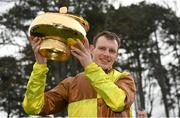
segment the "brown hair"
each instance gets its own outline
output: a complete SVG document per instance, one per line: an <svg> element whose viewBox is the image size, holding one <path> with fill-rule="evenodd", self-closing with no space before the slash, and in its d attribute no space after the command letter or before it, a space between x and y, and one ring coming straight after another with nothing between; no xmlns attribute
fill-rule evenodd
<svg viewBox="0 0 180 118"><path fill-rule="evenodd" d="M99 37L103 36L107 38L109 40L116 40L116 41L118 44L118 48L119 48L121 44L120 43L120 39L115 33L108 31L103 31L99 33L95 36L94 35L93 41L93 45L96 46L96 43Z"/></svg>

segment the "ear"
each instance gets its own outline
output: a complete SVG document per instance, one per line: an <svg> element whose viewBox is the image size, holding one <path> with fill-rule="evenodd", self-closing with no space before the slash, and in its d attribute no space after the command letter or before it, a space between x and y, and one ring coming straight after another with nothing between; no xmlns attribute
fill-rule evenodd
<svg viewBox="0 0 180 118"><path fill-rule="evenodd" d="M94 49L95 48L94 45L90 44L89 47L90 51L92 52Z"/></svg>

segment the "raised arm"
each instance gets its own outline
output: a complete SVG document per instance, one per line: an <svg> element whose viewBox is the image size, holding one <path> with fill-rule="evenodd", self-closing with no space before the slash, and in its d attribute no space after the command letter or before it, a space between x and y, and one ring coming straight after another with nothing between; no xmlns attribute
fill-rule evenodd
<svg viewBox="0 0 180 118"><path fill-rule="evenodd" d="M45 93L46 78L48 70L48 68L46 62L46 58L40 55L39 50L40 45L42 38L38 37L30 37L29 40L35 55L36 61L36 62L33 67L33 71L32 72L29 80L27 86L25 96L23 102L23 107L26 113L29 114L48 114L56 112L58 110L60 110L60 106L64 107L66 93L66 89L64 87L63 82L53 89ZM58 91L56 91L57 88L61 89Z"/></svg>
<svg viewBox="0 0 180 118"><path fill-rule="evenodd" d="M42 41L42 38L40 37L34 37L30 36L29 39L30 45L31 45L35 56L36 62L33 67L33 70L31 74L30 78L28 82L24 99L23 104L24 109L26 113L31 114L36 114L40 113L41 110L43 106L44 102L44 94L46 79L46 74L48 71L48 69L46 63L47 59L42 56L41 55L39 52L40 45Z"/></svg>
<svg viewBox="0 0 180 118"><path fill-rule="evenodd" d="M26 91L25 96L23 102L23 107L26 113L29 114L39 114L44 104L44 93L46 81L46 74L48 71L47 65L43 64L41 64L35 63L33 67L33 71L32 72L26 88Z"/></svg>
<svg viewBox="0 0 180 118"><path fill-rule="evenodd" d="M27 85L27 89L25 95L23 103L23 107L26 113L29 114L36 115L40 114L41 115L45 115L59 112L60 111L64 108L66 107L67 99L67 94L68 81L72 79L70 79L68 78L59 83L57 86L50 90L46 92L45 93L46 75L48 71L47 65L35 63L33 67L33 70L30 77L29 81Z"/></svg>
<svg viewBox="0 0 180 118"><path fill-rule="evenodd" d="M134 101L135 97L135 85L133 80L127 72L121 73L115 70L113 70L113 72L107 75L97 64L93 63L92 63L85 68L85 74L89 80L90 80L92 85L100 96L102 97L105 102L113 111L120 112L124 110L126 108L130 108L131 105Z"/></svg>

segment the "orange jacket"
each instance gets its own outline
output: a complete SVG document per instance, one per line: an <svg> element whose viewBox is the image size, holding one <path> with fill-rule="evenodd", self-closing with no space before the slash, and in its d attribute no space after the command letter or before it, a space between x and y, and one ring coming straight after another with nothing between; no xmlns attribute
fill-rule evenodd
<svg viewBox="0 0 180 118"><path fill-rule="evenodd" d="M49 91L44 93L45 85L45 80L48 69L46 65L41 65L36 63L33 68L33 71L27 86L27 90L25 96L23 104L25 111L29 114L39 114L43 115L56 113L60 111L67 106L68 110L68 117L79 117L131 117L131 106L134 101L135 97L135 93L136 91L134 82L131 76L126 72L121 73L113 68L107 75L97 64L93 63L86 67L84 72L79 74L74 77L70 77L65 79L56 86L56 87Z"/></svg>

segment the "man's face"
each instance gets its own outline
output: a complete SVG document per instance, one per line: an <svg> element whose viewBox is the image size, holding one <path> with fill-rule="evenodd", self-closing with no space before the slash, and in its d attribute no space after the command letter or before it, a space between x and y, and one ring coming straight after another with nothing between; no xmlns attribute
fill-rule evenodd
<svg viewBox="0 0 180 118"><path fill-rule="evenodd" d="M106 37L102 36L98 38L96 44L96 45L92 51L93 61L101 67L102 67L103 70L110 70L116 59L118 54L118 44L116 40L108 40Z"/></svg>

